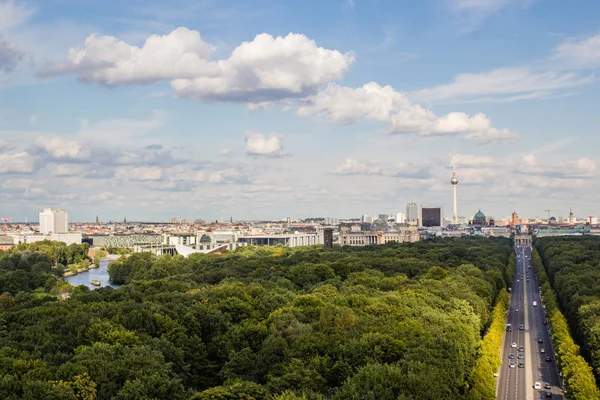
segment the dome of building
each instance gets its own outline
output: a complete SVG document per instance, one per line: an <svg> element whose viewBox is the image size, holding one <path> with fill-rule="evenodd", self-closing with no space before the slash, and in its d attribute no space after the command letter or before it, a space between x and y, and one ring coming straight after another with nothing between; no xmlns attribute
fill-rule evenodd
<svg viewBox="0 0 600 400"><path fill-rule="evenodd" d="M371 230L382 231L387 231L389 228L388 222L382 219L377 219L371 223Z"/></svg>
<svg viewBox="0 0 600 400"><path fill-rule="evenodd" d="M480 210L474 215L473 219L473 223L474 225L485 226L487 225L486 217Z"/></svg>

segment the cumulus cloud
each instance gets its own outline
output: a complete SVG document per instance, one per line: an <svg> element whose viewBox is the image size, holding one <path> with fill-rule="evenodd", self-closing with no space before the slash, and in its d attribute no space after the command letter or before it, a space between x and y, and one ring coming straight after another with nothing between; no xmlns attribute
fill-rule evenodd
<svg viewBox="0 0 600 400"><path fill-rule="evenodd" d="M574 160L559 162L554 162L550 165L540 165L533 154L526 154L521 157L521 162L517 164L519 172L529 175L539 175L551 178L567 179L576 178L582 179L591 178L596 175L597 165L594 160L587 158L581 158Z"/></svg>
<svg viewBox="0 0 600 400"><path fill-rule="evenodd" d="M289 97L301 97L313 92L324 83L341 78L347 71L354 60L354 55L320 47L304 35L291 33L284 37L276 37L266 34L259 34L252 41L243 43L233 50L229 58L216 61L208 60L213 48L203 40L198 32L181 27L164 36L154 35L149 37L142 47L133 46L111 36L92 35L87 38L83 47L70 49L66 60L46 66L37 72L40 77L68 74L75 74L82 81L112 85L153 82L163 80L170 81L176 96L208 101L224 101L259 102L280 100Z"/></svg>
<svg viewBox="0 0 600 400"><path fill-rule="evenodd" d="M284 150L284 136L279 134L264 135L256 132L249 132L245 135L246 147L246 154L253 156L274 157L281 157L287 155Z"/></svg>
<svg viewBox="0 0 600 400"><path fill-rule="evenodd" d="M424 179L430 176L429 166L419 166L409 163L382 164L378 164L367 162L358 161L348 157L345 161L334 169L334 174L341 175L372 175L394 177L399 177L419 179Z"/></svg>
<svg viewBox="0 0 600 400"><path fill-rule="evenodd" d="M42 77L75 73L81 81L112 85L138 83L147 83L162 80L169 80L179 78L190 78L205 74L212 75L219 73L216 64L207 61L212 49L201 37L199 33L181 26L167 35L152 35L147 39L142 47L130 45L112 36L103 36L91 35L86 39L83 47L70 49L66 60L46 66L39 71L38 75Z"/></svg>
<svg viewBox="0 0 600 400"><path fill-rule="evenodd" d="M163 169L159 167L151 166L140 166L138 167L121 167L117 168L116 174L116 178L134 181L159 181L163 179Z"/></svg>
<svg viewBox="0 0 600 400"><path fill-rule="evenodd" d="M501 68L481 73L468 73L458 74L451 83L421 90L411 94L416 100L434 103L438 102L485 101L512 101L524 99L549 96L557 90L579 86L589 83L593 78L588 76L582 76L572 72L538 71L528 67L515 67L511 68Z"/></svg>
<svg viewBox="0 0 600 400"><path fill-rule="evenodd" d="M516 134L506 129L499 129L492 127L489 119L484 114L478 114L471 117L461 112L455 112L439 117L433 112L417 104L410 102L405 94L398 92L390 86L381 86L373 81L355 89L341 86L330 83L326 89L309 98L306 104L302 105L297 111L300 116L316 115L329 119L338 124L345 124L354 123L362 119L377 121L385 123L387 131L392 134L411 133L423 136L432 136L465 134L466 138L476 141L483 142L502 140L511 140L516 138Z"/></svg>
<svg viewBox="0 0 600 400"><path fill-rule="evenodd" d="M179 79L171 82L177 96L194 98L201 100L223 100L261 102L278 100L289 97L302 97L313 92L324 83L341 78L348 70L354 59L354 55L350 53L343 54L336 50L329 50L318 46L304 35L291 33L284 37L276 37L266 34L257 35L253 41L243 43L234 50L228 59L219 61L220 73L215 76L199 76L194 79Z"/></svg>
<svg viewBox="0 0 600 400"><path fill-rule="evenodd" d="M65 137L51 136L44 136L37 139L34 144L35 151L49 160L79 162L88 162L93 160L93 147L80 140L64 138Z"/></svg>
<svg viewBox="0 0 600 400"><path fill-rule="evenodd" d="M39 158L24 152L22 152L9 154L5 153L0 154L0 174L30 174L36 172L41 167L42 163Z"/></svg>
<svg viewBox="0 0 600 400"><path fill-rule="evenodd" d="M569 41L562 44L557 47L553 55L553 59L558 61L567 66L575 68L595 68L600 67L600 34L577 41Z"/></svg>

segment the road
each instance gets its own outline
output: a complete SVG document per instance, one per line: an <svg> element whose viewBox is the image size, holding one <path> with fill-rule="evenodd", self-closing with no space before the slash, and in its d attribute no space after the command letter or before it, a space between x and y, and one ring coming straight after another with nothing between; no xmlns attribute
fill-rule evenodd
<svg viewBox="0 0 600 400"><path fill-rule="evenodd" d="M511 324L512 330L506 332L502 349L502 365L497 380L497 400L533 400L546 398L546 392L552 392L554 399L564 399L554 357L554 352L548 328L544 323L545 319L543 308L536 278L530 262L531 252L531 247L516 247L516 271L510 299L510 306L507 317L507 324ZM539 391L534 389L534 382L540 382L542 386L550 383L551 389L543 388ZM524 362L524 368L518 368L519 362ZM509 365L512 360L516 364L513 369ZM551 362L546 361L547 356L551 356ZM519 354L523 354L523 359L518 359ZM523 330L519 329L519 324L523 324ZM514 359L509 358L510 353L514 355ZM519 346L523 346L523 351L519 351ZM532 306L535 300L538 306ZM546 352L541 353L542 346ZM542 343L537 342L541 337ZM512 348L513 342L517 346Z"/></svg>

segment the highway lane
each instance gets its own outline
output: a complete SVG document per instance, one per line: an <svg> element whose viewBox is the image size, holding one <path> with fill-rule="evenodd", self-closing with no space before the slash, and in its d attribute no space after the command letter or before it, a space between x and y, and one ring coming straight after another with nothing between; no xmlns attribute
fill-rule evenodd
<svg viewBox="0 0 600 400"><path fill-rule="evenodd" d="M549 325L543 324L546 319L542 299L540 295L537 280L530 261L531 253L531 248L524 248L522 251L525 258L525 266L531 281L525 282L528 295L528 309L529 313L528 328L530 339L528 344L532 350L531 371L533 382L538 381L544 386L549 383L552 388L539 390L539 395L534 395L533 398L545 398L546 392L552 392L555 399L565 399L562 394L561 383L554 355L554 351L549 330ZM546 361L546 357L550 357L551 361ZM534 300L538 306L533 306ZM540 352L543 347L544 353ZM538 339L542 340L541 344Z"/></svg>
<svg viewBox="0 0 600 400"><path fill-rule="evenodd" d="M546 392L551 391L555 399L562 399L558 373L554 359L553 349L547 326L543 324L545 318L541 300L534 272L530 267L531 248L527 247L516 248L516 272L512 287L510 306L507 317L507 324L511 324L512 330L506 332L502 352L502 363L497 382L497 400L519 400L524 399L531 400L545 398ZM533 386L536 381L542 384L548 383L552 384L552 389L534 390ZM524 362L525 368L518 368L518 362ZM551 362L546 362L546 355L553 357ZM515 364L514 368L508 367L512 360ZM520 345L524 347L522 352L517 351ZM519 329L520 324L524 324L524 330ZM537 301L537 306L533 308L533 301ZM545 353L539 353L543 345ZM524 359L518 359L519 354L523 355ZM538 338L542 338L542 343L538 343ZM512 352L514 359L508 357ZM516 343L517 347L513 348L512 343Z"/></svg>

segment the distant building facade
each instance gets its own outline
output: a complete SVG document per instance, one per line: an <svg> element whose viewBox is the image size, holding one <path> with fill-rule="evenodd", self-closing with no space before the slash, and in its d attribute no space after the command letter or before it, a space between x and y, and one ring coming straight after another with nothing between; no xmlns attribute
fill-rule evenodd
<svg viewBox="0 0 600 400"><path fill-rule="evenodd" d="M82 244L82 233L72 232L70 233L53 233L45 235L41 234L21 235L11 235L13 238L15 244L24 243L32 243L46 240L62 242L68 245L73 244Z"/></svg>
<svg viewBox="0 0 600 400"><path fill-rule="evenodd" d="M417 204L413 202L409 203L407 203L406 208L406 222L407 224L417 226L419 223L419 208Z"/></svg>
<svg viewBox="0 0 600 400"><path fill-rule="evenodd" d="M50 233L55 233L62 234L68 232L68 214L62 209L45 208L39 215L39 219L40 233L46 235Z"/></svg>
<svg viewBox="0 0 600 400"><path fill-rule="evenodd" d="M397 230L384 232L378 231L352 231L348 229L343 229L340 234L339 241L340 245L345 246L360 246L384 244L393 242L402 243L410 243L420 241L420 236L416 227L410 226L405 227L399 227Z"/></svg>
<svg viewBox="0 0 600 400"><path fill-rule="evenodd" d="M421 207L421 226L426 227L438 227L442 226L443 217L442 214L442 207Z"/></svg>

